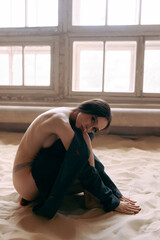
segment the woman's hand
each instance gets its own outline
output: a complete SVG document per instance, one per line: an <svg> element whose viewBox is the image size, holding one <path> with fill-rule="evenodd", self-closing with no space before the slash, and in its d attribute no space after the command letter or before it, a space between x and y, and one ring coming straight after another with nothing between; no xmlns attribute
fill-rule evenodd
<svg viewBox="0 0 160 240"><path fill-rule="evenodd" d="M120 201L120 205L119 203L118 207L114 210L121 213L130 214L135 214L140 213L138 212L142 209L138 206L134 204L137 202L130 200L130 199L123 196L119 199Z"/></svg>
<svg viewBox="0 0 160 240"><path fill-rule="evenodd" d="M119 198L120 201L127 202L131 204L135 205L136 201L134 201L130 199L123 196Z"/></svg>

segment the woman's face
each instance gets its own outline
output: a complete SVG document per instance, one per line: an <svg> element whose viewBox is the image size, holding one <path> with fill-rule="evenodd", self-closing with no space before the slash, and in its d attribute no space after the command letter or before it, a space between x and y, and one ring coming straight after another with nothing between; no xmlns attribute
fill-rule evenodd
<svg viewBox="0 0 160 240"><path fill-rule="evenodd" d="M106 118L102 117L98 117L94 115L82 113L83 112L79 112L76 119L76 127L81 129L82 131L86 132L99 131L103 129L107 126L108 122Z"/></svg>

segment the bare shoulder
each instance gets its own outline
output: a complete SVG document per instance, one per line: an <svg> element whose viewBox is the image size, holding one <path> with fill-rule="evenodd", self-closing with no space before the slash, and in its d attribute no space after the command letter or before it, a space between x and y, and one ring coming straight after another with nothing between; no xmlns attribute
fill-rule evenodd
<svg viewBox="0 0 160 240"><path fill-rule="evenodd" d="M70 125L69 122L69 116L71 112L71 109L69 108L55 108L42 114L41 118L39 122L40 123L39 126L41 129L45 129L50 131L51 132L59 130L59 127L66 127ZM58 126L58 130L57 128Z"/></svg>
<svg viewBox="0 0 160 240"><path fill-rule="evenodd" d="M39 127L41 131L49 134L54 134L58 136L62 141L65 147L68 149L70 143L74 135L74 132L69 122L69 117L72 109L70 108L57 108L59 109L54 109L56 110L46 112L43 116L43 120L40 124Z"/></svg>

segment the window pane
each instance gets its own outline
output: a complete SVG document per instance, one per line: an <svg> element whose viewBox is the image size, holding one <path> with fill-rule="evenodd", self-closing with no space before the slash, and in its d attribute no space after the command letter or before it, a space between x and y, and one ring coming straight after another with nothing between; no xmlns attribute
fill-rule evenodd
<svg viewBox="0 0 160 240"><path fill-rule="evenodd" d="M138 18L139 4L139 0L108 0L108 25L131 25L138 24Z"/></svg>
<svg viewBox="0 0 160 240"><path fill-rule="evenodd" d="M25 27L25 0L12 0L12 6L11 4L12 14L12 27Z"/></svg>
<svg viewBox="0 0 160 240"><path fill-rule="evenodd" d="M160 7L160 1L158 0L142 0L142 9L141 24L160 24L160 11L159 13Z"/></svg>
<svg viewBox="0 0 160 240"><path fill-rule="evenodd" d="M145 50L144 69L144 73L143 88L143 92L150 93L160 93L160 41L147 41L145 45Z"/></svg>
<svg viewBox="0 0 160 240"><path fill-rule="evenodd" d="M106 6L106 0L72 0L72 25L105 25Z"/></svg>
<svg viewBox="0 0 160 240"><path fill-rule="evenodd" d="M75 91L102 91L102 85L103 65L103 42L102 42L96 41L98 42L74 42L73 47L73 64L72 85L72 90Z"/></svg>
<svg viewBox="0 0 160 240"><path fill-rule="evenodd" d="M41 26L58 26L58 0L7 0L0 0L0 27L25 27L26 25L30 27ZM27 20L27 23L25 23L25 20ZM24 15L27 13L27 16Z"/></svg>
<svg viewBox="0 0 160 240"><path fill-rule="evenodd" d="M25 72L24 85L27 86L49 86L50 84L50 46L28 46L24 48L24 62L25 62L24 66Z"/></svg>
<svg viewBox="0 0 160 240"><path fill-rule="evenodd" d="M31 27L36 26L58 26L58 0L28 0L27 11L27 26Z"/></svg>
<svg viewBox="0 0 160 240"><path fill-rule="evenodd" d="M1 54L0 52L0 85L9 85L9 55L7 54Z"/></svg>
<svg viewBox="0 0 160 240"><path fill-rule="evenodd" d="M136 42L106 42L105 49L105 77L104 90L108 92L133 92L134 90L135 76L136 54Z"/></svg>
<svg viewBox="0 0 160 240"><path fill-rule="evenodd" d="M25 0L0 0L0 27L24 27L25 25Z"/></svg>
<svg viewBox="0 0 160 240"><path fill-rule="evenodd" d="M21 53L18 53L14 54L13 59L13 74L12 81L12 85L22 85L22 51L21 49Z"/></svg>
<svg viewBox="0 0 160 240"><path fill-rule="evenodd" d="M0 85L8 85L12 86L17 85L22 85L22 47L0 47Z"/></svg>
<svg viewBox="0 0 160 240"><path fill-rule="evenodd" d="M11 0L7 0L3 1L5 0L0 0L0 27L10 27L11 25L11 11L10 13Z"/></svg>

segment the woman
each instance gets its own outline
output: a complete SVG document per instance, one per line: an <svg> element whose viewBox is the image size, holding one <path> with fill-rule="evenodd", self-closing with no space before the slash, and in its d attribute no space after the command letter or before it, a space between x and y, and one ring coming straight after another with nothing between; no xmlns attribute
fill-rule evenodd
<svg viewBox="0 0 160 240"><path fill-rule="evenodd" d="M89 134L109 127L111 120L111 114L109 105L103 100L99 99L91 99L93 100L86 101L82 103L76 108L72 109L67 107L54 108L42 114L35 119L31 124L24 135L19 145L16 155L14 163L13 172L13 183L15 188L20 195L22 199L21 204L25 204L25 199L28 201L32 201L38 197L39 193L39 189L35 180L32 169L33 164L40 151L44 152L44 150L48 149L52 146L59 140L61 141L65 151L67 152L70 146L75 134L74 127L82 132L84 140L89 148L90 153L88 161L92 169L90 172L91 173L90 177L92 178L92 173L95 166L95 160L94 155L92 149L91 142ZM116 203L112 209L118 212L130 214L135 214L140 211L140 207L135 205L135 202L119 194L115 199ZM90 205L93 200L94 203L94 196L86 191L85 190L86 205ZM94 195L99 198L98 191L93 190ZM103 185L101 191L101 196L103 192ZM80 177L81 180L83 184L83 177ZM99 176L95 176L99 179L97 180L100 181ZM111 189L109 193L113 195ZM81 174L85 179L85 175ZM94 177L96 174L94 171ZM114 185L115 189L117 187ZM86 185L87 188L87 182Z"/></svg>

